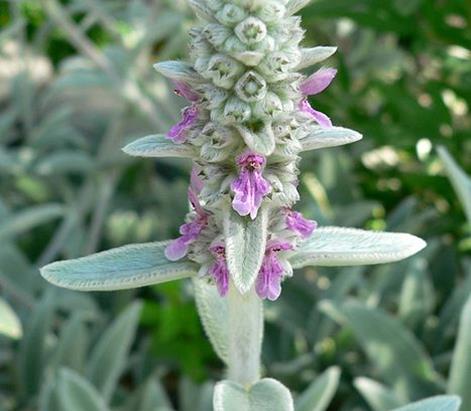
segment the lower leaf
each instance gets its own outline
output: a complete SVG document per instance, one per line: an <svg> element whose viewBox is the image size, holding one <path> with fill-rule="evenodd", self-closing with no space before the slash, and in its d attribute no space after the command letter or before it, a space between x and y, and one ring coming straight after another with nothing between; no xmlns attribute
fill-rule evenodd
<svg viewBox="0 0 471 411"><path fill-rule="evenodd" d="M293 401L289 390L276 380L267 378L259 381L247 389L241 385L231 381L226 380L219 383L215 386L213 401L214 411L294 411Z"/></svg>

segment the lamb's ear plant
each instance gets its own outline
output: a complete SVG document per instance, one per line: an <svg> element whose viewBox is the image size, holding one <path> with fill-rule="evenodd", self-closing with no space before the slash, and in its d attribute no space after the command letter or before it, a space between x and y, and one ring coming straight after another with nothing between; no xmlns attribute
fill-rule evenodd
<svg viewBox="0 0 471 411"><path fill-rule="evenodd" d="M186 278L193 279L196 300L203 324L215 350L227 366L227 379L217 384L214 393L214 410L293 410L294 406L290 392L278 381L261 377L260 356L263 333L263 300L275 300L280 296L283 281L293 275L293 269L309 266L343 266L387 263L407 258L425 247L424 241L409 234L370 232L351 228L318 227L315 221L307 220L293 208L298 199L298 164L304 151L349 144L362 138L358 132L333 125L328 117L311 106L308 98L325 90L336 75L336 69L322 67L307 76L301 71L326 59L336 51L334 47L303 48L299 45L304 36L299 17L294 15L310 0L188 0L202 24L190 31L190 63L174 61L156 63L156 70L173 81L176 93L188 101L181 120L165 135L147 136L126 146L123 151L133 156L152 157L176 157L192 159L193 167L188 195L191 210L180 230L181 236L173 241L130 245L78 259L53 263L41 269L41 273L48 281L61 287L86 291L122 290Z"/></svg>

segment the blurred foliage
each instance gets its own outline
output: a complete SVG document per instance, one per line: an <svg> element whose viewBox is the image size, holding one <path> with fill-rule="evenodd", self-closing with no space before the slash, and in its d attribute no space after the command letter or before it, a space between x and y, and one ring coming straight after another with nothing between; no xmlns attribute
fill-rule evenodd
<svg viewBox="0 0 471 411"><path fill-rule="evenodd" d="M55 289L41 280L36 268L58 258L71 258L127 243L161 240L175 235L186 211L185 195L190 165L186 161L138 160L123 156L119 147L141 135L166 131L177 118L182 102L151 66L155 61L185 57L188 28L195 22L184 0L67 0L1 0L0 5L0 345L0 410L64 410L61 400L70 399L67 411L84 410L79 398L89 401L86 409L151 410L210 410L212 382L221 378L223 370L205 338L193 303L191 283L184 282L129 292L82 294ZM307 269L285 284L279 302L267 305L267 322L263 361L268 375L278 378L298 393L315 381L312 394L341 371L339 386L328 410L382 410L434 394L459 391L460 351L469 344L469 309L462 310L471 291L471 222L466 222L462 193L455 194L435 149L444 145L464 171L471 175L471 4L465 0L315 0L302 12L309 45L338 45L339 51L328 64L340 68L336 82L316 102L316 107L328 113L336 123L361 131L365 138L351 147L330 149L308 154L303 158L300 210L321 223L412 232L428 240L430 246L416 257L399 264L365 268ZM122 321L119 333L113 321Z"/></svg>

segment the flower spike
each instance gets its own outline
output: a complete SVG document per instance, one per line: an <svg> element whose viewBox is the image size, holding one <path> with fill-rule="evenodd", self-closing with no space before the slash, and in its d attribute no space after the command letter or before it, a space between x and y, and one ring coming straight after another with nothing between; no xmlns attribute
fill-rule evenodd
<svg viewBox="0 0 471 411"><path fill-rule="evenodd" d="M322 62L336 51L335 47L323 46L304 48L300 46L304 34L300 18L292 15L308 4L310 0L191 0L190 5L201 21L201 25L190 30L190 61L159 62L153 67L173 82L176 93L187 100L189 105L183 109L181 120L164 135L154 135L142 138L126 146L123 151L133 156L150 157L172 156L192 159L193 165L188 196L191 208L180 230L180 237L170 242L126 247L82 259L52 264L42 269L42 275L55 284L76 289L117 289L180 278L197 273L217 288L220 295L230 298L234 293L272 301L280 297L282 280L292 275L293 268L315 265L369 264L396 261L420 251L426 244L416 237L404 234L374 233L350 229L317 227L317 222L305 218L293 208L299 198L298 187L300 154L304 151L352 143L362 138L360 133L341 127L333 127L330 118L310 105L308 98L324 91L331 84L337 72L334 68L319 68L307 77L300 70Z"/></svg>

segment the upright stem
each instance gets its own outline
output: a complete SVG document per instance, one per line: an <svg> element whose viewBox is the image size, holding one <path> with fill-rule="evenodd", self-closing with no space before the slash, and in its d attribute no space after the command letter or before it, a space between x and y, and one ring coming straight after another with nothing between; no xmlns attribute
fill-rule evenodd
<svg viewBox="0 0 471 411"><path fill-rule="evenodd" d="M261 348L263 336L263 306L262 302L253 289L244 295L239 292L232 282L231 282L227 298L228 304L229 344L228 373L228 378L245 386L252 384L260 378L260 364Z"/></svg>

